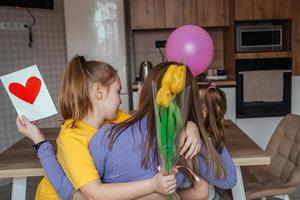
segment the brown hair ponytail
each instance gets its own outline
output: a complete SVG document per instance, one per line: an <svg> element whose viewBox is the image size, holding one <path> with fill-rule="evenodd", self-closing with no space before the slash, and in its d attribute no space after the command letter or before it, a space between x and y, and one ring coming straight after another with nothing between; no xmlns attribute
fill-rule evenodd
<svg viewBox="0 0 300 200"><path fill-rule="evenodd" d="M75 127L77 122L85 117L93 108L92 102L90 101L89 92L89 84L97 82L105 86L109 86L115 79L117 75L116 71L113 67L108 64L98 61L86 61L83 57L79 56L75 56L69 63L65 69L62 82L62 85L59 96L59 106L60 112L64 121L68 119L73 119L73 120L70 126L71 128Z"/></svg>
<svg viewBox="0 0 300 200"><path fill-rule="evenodd" d="M226 97L224 92L220 89L216 87L209 87L206 91L204 97L204 102L206 109L206 115L204 118L204 124L207 131L216 149L219 151L223 148L224 144L224 116L227 108L226 101Z"/></svg>

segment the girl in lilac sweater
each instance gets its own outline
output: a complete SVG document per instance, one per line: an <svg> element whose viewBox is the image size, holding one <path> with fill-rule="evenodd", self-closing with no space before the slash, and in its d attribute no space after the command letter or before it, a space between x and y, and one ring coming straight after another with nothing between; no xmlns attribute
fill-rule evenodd
<svg viewBox="0 0 300 200"><path fill-rule="evenodd" d="M162 77L171 63L163 63L153 69L145 81L141 92L140 101L140 108L136 114L129 120L119 125L114 126L110 125L102 127L93 137L90 142L89 149L95 165L100 175L102 181L106 183L128 182L146 179L155 175L159 164L159 160L157 152L155 125L151 85L153 81L157 83L161 82ZM189 167L201 177L211 184L221 188L228 189L233 187L236 182L236 174L234 165L230 156L224 144L223 127L218 127L222 130L217 132L212 131L210 126L203 126L203 123L211 113L207 113L204 120L200 108L200 101L197 84L194 78L188 70L186 82L191 88L189 102L185 102L187 105L188 120L193 122L200 131L200 137L202 142L200 154L191 160L180 158L178 164ZM46 142L42 144L38 152L41 163L50 181L62 199L68 199L74 191L72 185L59 165L50 144ZM195 183L193 189L186 193L187 190L177 191L182 198L201 196L199 189ZM178 173L177 178L177 184L180 185L184 177L182 173Z"/></svg>

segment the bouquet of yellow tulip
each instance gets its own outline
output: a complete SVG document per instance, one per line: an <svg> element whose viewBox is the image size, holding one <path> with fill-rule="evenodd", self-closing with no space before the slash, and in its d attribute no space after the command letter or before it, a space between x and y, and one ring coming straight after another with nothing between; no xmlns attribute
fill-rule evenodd
<svg viewBox="0 0 300 200"><path fill-rule="evenodd" d="M161 82L160 86L153 84L154 96L155 117L156 121L156 125L157 137L159 149L160 156L162 163L162 167L165 175L170 174L174 166L176 155L176 143L177 137L183 127L183 115L176 101L176 96L183 91L185 87L186 73L186 66L182 65L176 65L174 64L169 66ZM167 199L172 199L172 195L168 195Z"/></svg>

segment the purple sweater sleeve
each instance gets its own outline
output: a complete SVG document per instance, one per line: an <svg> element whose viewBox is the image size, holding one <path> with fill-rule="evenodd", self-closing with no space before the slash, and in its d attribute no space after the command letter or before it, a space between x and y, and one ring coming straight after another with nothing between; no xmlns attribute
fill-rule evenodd
<svg viewBox="0 0 300 200"><path fill-rule="evenodd" d="M224 147L219 155L220 155L220 157L223 162L226 173L226 177L222 179L217 179L217 178L214 173L214 166L208 168L207 170L207 165L203 157L199 156L198 155L199 164L199 168L200 176L202 177L210 184L223 189L230 189L235 186L235 185L237 181L236 169L234 165L233 161L226 147L224 145ZM208 154L206 147L203 145L201 149L201 152L204 156Z"/></svg>
<svg viewBox="0 0 300 200"><path fill-rule="evenodd" d="M75 190L72 184L69 180L59 163L53 150L52 145L48 142L44 142L46 143L42 143L38 151L38 157L48 179L54 188L57 194L61 199L66 200L70 199L70 198L75 191Z"/></svg>

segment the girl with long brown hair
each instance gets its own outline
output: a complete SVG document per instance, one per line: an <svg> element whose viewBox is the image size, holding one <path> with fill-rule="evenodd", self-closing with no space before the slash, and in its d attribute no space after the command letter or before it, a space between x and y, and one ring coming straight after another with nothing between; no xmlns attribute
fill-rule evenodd
<svg viewBox="0 0 300 200"><path fill-rule="evenodd" d="M224 147L225 140L224 131L225 123L224 119L227 108L226 95L221 89L217 87L216 83L213 82L208 84L208 86L202 86L199 88L200 100L201 110L203 118L203 122L205 129L207 132L208 136L216 150L220 155ZM216 195L213 185L210 187L209 198L210 200ZM231 176L231 174L225 174L225 176Z"/></svg>
<svg viewBox="0 0 300 200"><path fill-rule="evenodd" d="M191 122L190 127L197 126L193 129L200 131L199 136L202 142L202 148L198 156L191 159L186 159L181 156L179 161L177 164L187 167L205 179L211 184L219 187L228 189L233 187L236 182L236 174L233 162L224 144L224 129L223 127L224 115L226 111L226 102L225 95L217 90L220 95L214 94L214 91L210 87L206 96L205 103L207 107L208 111L206 116L203 116L201 100L199 94L199 88L195 79L189 70L187 70L186 81L186 87L190 87L189 98L185 97L188 101L184 102L186 110L185 111L188 116L185 122L186 125ZM112 128L109 135L110 139L108 148L112 149L115 142L124 132L127 129L135 124L139 124L145 117L147 120L147 129L139 131L147 131L145 143L143 149L142 165L146 167L150 164L149 159L151 156L151 150L154 150L154 160L158 161L158 149L156 141L155 121L152 85L153 82L160 85L161 81L169 66L173 64L180 65L179 63L169 62L164 62L153 68L143 85L140 95L139 108L138 112L128 120ZM176 98L180 100L180 95Z"/></svg>

